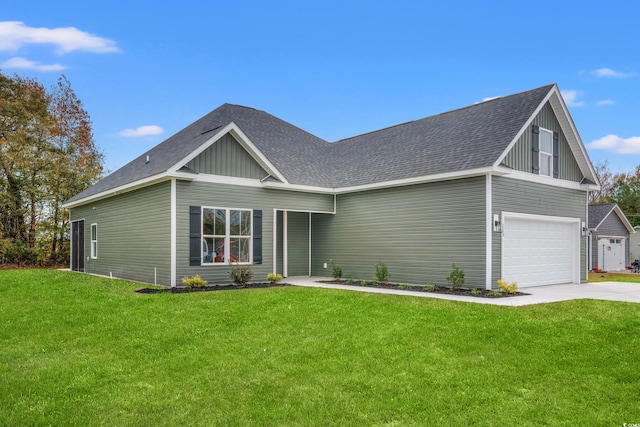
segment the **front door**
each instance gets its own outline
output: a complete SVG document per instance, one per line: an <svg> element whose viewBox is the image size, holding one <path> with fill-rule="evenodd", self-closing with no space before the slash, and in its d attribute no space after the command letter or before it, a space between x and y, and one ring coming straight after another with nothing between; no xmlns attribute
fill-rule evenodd
<svg viewBox="0 0 640 427"><path fill-rule="evenodd" d="M84 220L71 222L71 270L74 271L84 272Z"/></svg>

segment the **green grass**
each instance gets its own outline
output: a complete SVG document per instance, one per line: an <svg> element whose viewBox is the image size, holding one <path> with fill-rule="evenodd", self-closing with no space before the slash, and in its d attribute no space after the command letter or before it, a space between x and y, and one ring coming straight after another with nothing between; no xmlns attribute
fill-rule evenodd
<svg viewBox="0 0 640 427"><path fill-rule="evenodd" d="M492 306L424 298L293 287L185 294L142 295L133 292L139 285L64 271L0 271L0 425L256 425L281 426L532 425L617 425L640 422L638 351L640 344L640 304L585 300L517 308Z"/></svg>
<svg viewBox="0 0 640 427"><path fill-rule="evenodd" d="M625 282L640 283L640 275L632 273L622 273L610 272L604 273L588 272L588 282Z"/></svg>

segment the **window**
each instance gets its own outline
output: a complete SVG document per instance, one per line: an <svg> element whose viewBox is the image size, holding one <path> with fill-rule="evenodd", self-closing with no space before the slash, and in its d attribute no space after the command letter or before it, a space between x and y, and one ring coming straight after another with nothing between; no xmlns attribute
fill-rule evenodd
<svg viewBox="0 0 640 427"><path fill-rule="evenodd" d="M539 174L542 175L551 177L553 173L553 132L542 128L540 128L539 137Z"/></svg>
<svg viewBox="0 0 640 427"><path fill-rule="evenodd" d="M97 259L98 257L98 245L97 228L97 224L93 223L95 224L91 224L91 258L93 259Z"/></svg>
<svg viewBox="0 0 640 427"><path fill-rule="evenodd" d="M252 210L203 207L202 212L202 264L251 263L252 243Z"/></svg>

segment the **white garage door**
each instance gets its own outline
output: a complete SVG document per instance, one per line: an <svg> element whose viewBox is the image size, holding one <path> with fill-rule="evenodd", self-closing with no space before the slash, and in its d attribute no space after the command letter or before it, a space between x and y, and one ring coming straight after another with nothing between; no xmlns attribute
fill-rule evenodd
<svg viewBox="0 0 640 427"><path fill-rule="evenodd" d="M502 260L502 268L503 278L508 281L515 281L521 287L579 282L579 220L575 219L527 215L503 214Z"/></svg>

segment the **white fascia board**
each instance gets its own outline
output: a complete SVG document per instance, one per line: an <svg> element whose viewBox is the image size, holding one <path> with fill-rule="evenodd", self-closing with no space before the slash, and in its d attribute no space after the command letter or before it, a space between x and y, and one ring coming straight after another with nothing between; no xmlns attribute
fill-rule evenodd
<svg viewBox="0 0 640 427"><path fill-rule="evenodd" d="M507 178L516 179L545 185L577 190L586 191L592 190L592 186L585 184L581 184L577 182L542 176L531 173L513 170L502 167L500 169L502 173L501 175Z"/></svg>
<svg viewBox="0 0 640 427"><path fill-rule="evenodd" d="M504 175L509 173L509 170L502 168L484 167L479 168L438 174L408 178L354 186L344 187L322 187L280 183L266 181L262 183L263 188L293 191L308 192L326 194L342 194L373 190L398 187L426 183L442 181L481 176L488 174L497 175Z"/></svg>
<svg viewBox="0 0 640 427"><path fill-rule="evenodd" d="M230 133L251 156L266 170L268 174L286 183L286 179L253 143L234 122L230 122L229 124L219 130L196 149L169 169L169 174L174 174L187 163L195 158L216 142L226 134Z"/></svg>
<svg viewBox="0 0 640 427"><path fill-rule="evenodd" d="M242 186L249 187L263 187L258 179L236 177L230 176L217 175L207 174L199 174L195 176L190 179L195 182L201 182L217 184L222 184Z"/></svg>
<svg viewBox="0 0 640 427"><path fill-rule="evenodd" d="M164 181L170 178L166 172L155 175L114 188L89 196L72 202L63 204L62 208L73 208L81 205L127 192Z"/></svg>

